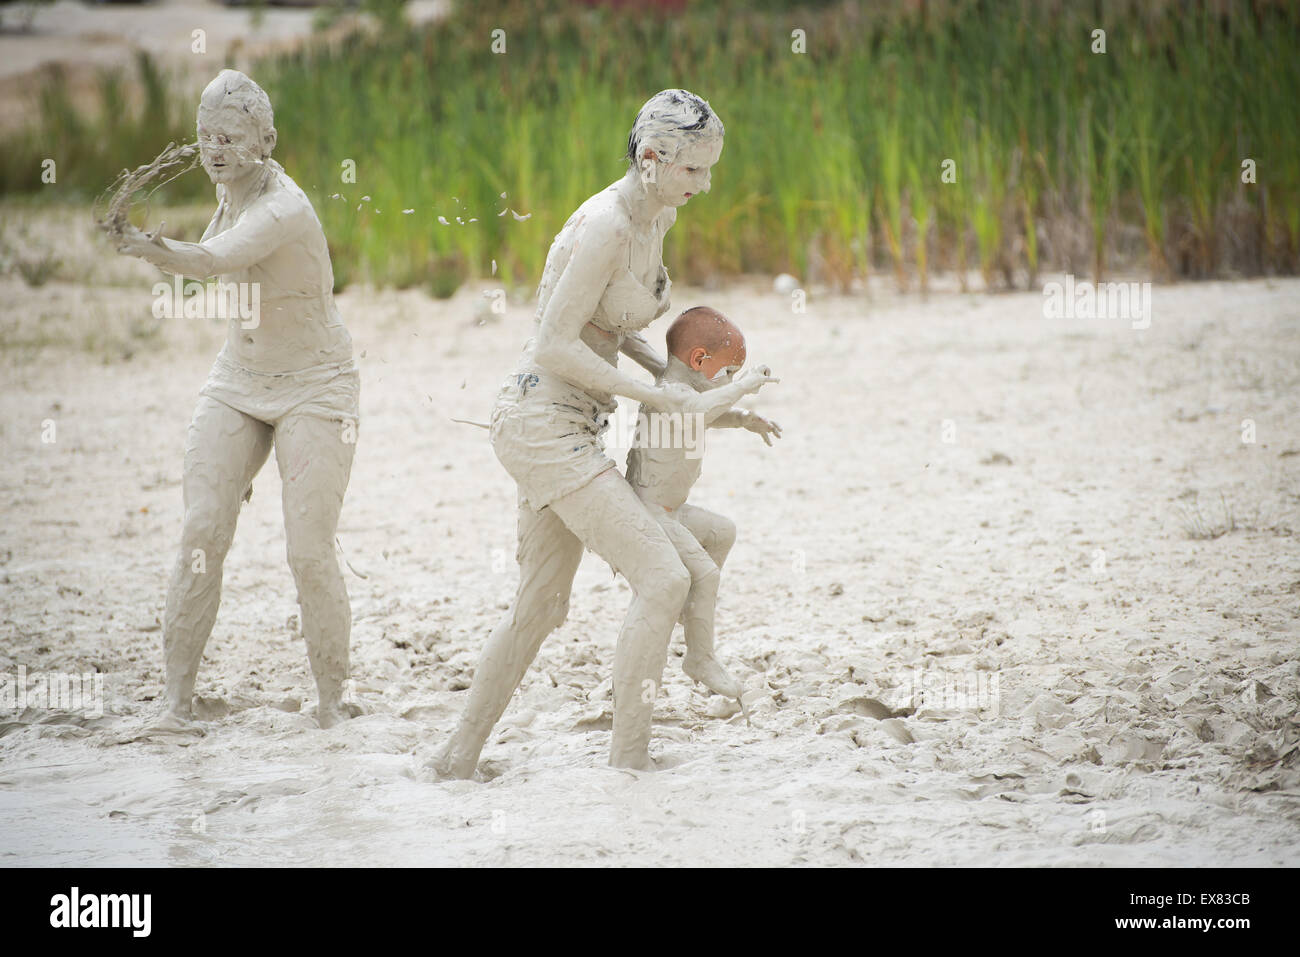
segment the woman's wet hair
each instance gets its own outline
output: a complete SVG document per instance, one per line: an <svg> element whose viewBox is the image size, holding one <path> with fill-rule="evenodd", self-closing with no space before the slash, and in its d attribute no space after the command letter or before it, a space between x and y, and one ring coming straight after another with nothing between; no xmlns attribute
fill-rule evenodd
<svg viewBox="0 0 1300 957"><path fill-rule="evenodd" d="M672 162L681 149L693 143L723 137L725 130L720 119L705 100L688 91L680 89L669 89L658 92L644 104L638 113L628 137L627 158L630 164L637 165L646 148L652 149L661 162Z"/></svg>

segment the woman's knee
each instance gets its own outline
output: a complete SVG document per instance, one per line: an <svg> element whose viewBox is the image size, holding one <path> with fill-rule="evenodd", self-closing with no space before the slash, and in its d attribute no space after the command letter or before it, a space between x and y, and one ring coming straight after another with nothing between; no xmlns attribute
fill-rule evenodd
<svg viewBox="0 0 1300 957"><path fill-rule="evenodd" d="M333 578L339 574L334 542L341 499L330 500L328 491L318 486L318 497L316 502L310 504L303 490L295 490L292 495L286 490L283 504L288 562L296 578L324 575Z"/></svg>
<svg viewBox="0 0 1300 957"><path fill-rule="evenodd" d="M647 547L647 560L640 563L627 577L634 592L638 597L660 599L669 607L675 610L680 608L687 598L691 584L691 575L675 550L666 542L662 548Z"/></svg>
<svg viewBox="0 0 1300 957"><path fill-rule="evenodd" d="M545 599L540 618L540 629L542 636L548 635L560 627L567 618L569 607L569 597L566 593L562 595L557 593Z"/></svg>
<svg viewBox="0 0 1300 957"><path fill-rule="evenodd" d="M332 579L339 576L339 571L332 541L321 536L289 535L287 545L287 559L295 580L305 580Z"/></svg>
<svg viewBox="0 0 1300 957"><path fill-rule="evenodd" d="M182 534L182 557L209 564L221 564L232 543L239 508L207 499L188 504L185 512Z"/></svg>

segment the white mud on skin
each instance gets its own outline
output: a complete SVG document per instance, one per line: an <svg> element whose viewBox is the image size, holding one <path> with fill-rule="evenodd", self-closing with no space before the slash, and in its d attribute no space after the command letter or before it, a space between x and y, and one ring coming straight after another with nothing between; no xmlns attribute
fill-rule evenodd
<svg viewBox="0 0 1300 957"><path fill-rule="evenodd" d="M501 323L473 324L474 289L442 304L408 293L342 295L362 367L362 433L340 528L354 612L351 697L366 713L330 731L319 730L284 542L277 470L262 469L227 560L223 603L197 682L204 735L140 737L162 695L161 610L181 523L181 448L192 405L222 330L179 321L162 329L168 345L124 364L77 353L3 354L4 527L0 531L0 672L103 672L107 715L98 719L34 709L0 714L0 865L832 864L1300 865L1300 558L1293 533L1300 496L1300 281L1156 287L1152 329L1135 333L1125 322L1042 320L1040 295L934 296L929 303L822 299L792 318L782 298L743 290L676 295L742 318L754 358L779 356L782 384L751 403L786 429L774 449L739 429L711 434L707 465L692 500L734 518L740 534L724 571L717 616L718 655L746 685L754 726L681 675L681 628L676 629L650 748L662 770L646 774L608 770L611 657L630 592L590 555L579 572L568 622L547 642L484 751L479 782L432 782L423 768L454 728L482 642L514 592L514 488L480 431L450 422L450 415L481 420L531 323L531 303L512 307ZM1000 712L905 699L920 671L938 688L945 677L996 676ZM1245 527L1211 540L1188 539L1174 509L1223 495ZM30 291L2 278L0 319L8 330L67 293L58 283ZM105 309L141 301L139 290L101 289ZM45 418L58 421L57 443L39 442ZM1257 443L1241 443L1241 419L1256 422ZM955 420L955 442L941 442L942 420Z"/></svg>

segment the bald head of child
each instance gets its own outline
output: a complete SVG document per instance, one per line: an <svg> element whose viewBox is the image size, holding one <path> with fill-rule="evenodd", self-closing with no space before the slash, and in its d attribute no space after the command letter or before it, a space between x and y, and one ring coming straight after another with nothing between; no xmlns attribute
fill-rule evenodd
<svg viewBox="0 0 1300 957"><path fill-rule="evenodd" d="M702 374L706 380L712 380L725 370L733 373L743 366L746 356L744 336L736 325L718 311L706 306L696 306L682 312L671 324L666 335L667 351L691 369Z"/></svg>

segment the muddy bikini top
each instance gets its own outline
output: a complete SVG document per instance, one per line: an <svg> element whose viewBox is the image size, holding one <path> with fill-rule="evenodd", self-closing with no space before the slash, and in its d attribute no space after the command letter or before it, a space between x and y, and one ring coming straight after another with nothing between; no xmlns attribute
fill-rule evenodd
<svg viewBox="0 0 1300 957"><path fill-rule="evenodd" d="M631 248L629 244L627 263L617 270L602 294L590 323L605 332L614 333L636 332L644 328L662 313L655 289L645 287L631 270ZM659 216L651 224L652 236L650 241L662 243L662 233ZM660 283L666 280L666 273L661 264L657 279ZM620 196L620 203L631 218L631 213Z"/></svg>
<svg viewBox="0 0 1300 957"><path fill-rule="evenodd" d="M660 314L660 306L653 290L646 287L636 278L628 268L624 267L616 273L604 291L590 321L594 325L605 332L616 333L634 332L643 329Z"/></svg>

